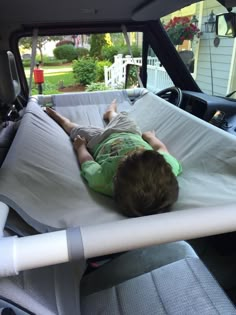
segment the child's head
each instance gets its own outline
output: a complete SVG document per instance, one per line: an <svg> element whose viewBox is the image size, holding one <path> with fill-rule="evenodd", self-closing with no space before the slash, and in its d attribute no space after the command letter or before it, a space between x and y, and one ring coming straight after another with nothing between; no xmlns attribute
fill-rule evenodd
<svg viewBox="0 0 236 315"><path fill-rule="evenodd" d="M146 151L137 151L127 156L120 164L117 170L116 176L114 178L114 197L120 207L123 214L132 217L159 213L168 211L171 205L177 200L179 191L177 179L173 173L171 167L160 153L152 150L148 150Z"/></svg>

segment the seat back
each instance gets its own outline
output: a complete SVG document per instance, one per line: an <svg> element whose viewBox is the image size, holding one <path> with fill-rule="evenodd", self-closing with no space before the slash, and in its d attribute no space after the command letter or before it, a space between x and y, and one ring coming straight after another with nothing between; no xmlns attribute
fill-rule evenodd
<svg viewBox="0 0 236 315"><path fill-rule="evenodd" d="M1 106L5 105L9 105L13 104L15 100L20 93L20 83L17 71L14 55L9 51L0 51L0 102Z"/></svg>
<svg viewBox="0 0 236 315"><path fill-rule="evenodd" d="M0 51L0 165L1 165L7 153L15 134L18 124L8 120L14 120L18 119L19 115L17 111L12 107L18 95L20 94L21 88L16 66L14 55L9 51ZM5 121L10 121L6 123Z"/></svg>

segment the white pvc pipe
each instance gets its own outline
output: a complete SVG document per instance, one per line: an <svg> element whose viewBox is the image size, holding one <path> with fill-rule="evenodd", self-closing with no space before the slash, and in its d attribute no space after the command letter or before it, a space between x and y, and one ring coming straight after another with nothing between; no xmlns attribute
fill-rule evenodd
<svg viewBox="0 0 236 315"><path fill-rule="evenodd" d="M57 264L69 261L68 251L67 244L67 237L65 229L64 231L52 232L39 235L29 236L17 239L16 248L15 258L16 264L16 269L19 271L34 268Z"/></svg>
<svg viewBox="0 0 236 315"><path fill-rule="evenodd" d="M186 240L206 236L236 231L236 206L233 205L225 207L219 207L200 209L185 210L139 218L129 219L99 225L85 226L80 228L83 242L85 258L93 257L159 244L180 240ZM19 238L15 237L4 237L0 239L0 276L6 276L16 274L20 271L34 268L47 266L62 263L69 261L66 230L57 232L47 233L38 235Z"/></svg>
<svg viewBox="0 0 236 315"><path fill-rule="evenodd" d="M0 239L0 276L6 276L18 274L19 271L41 267L62 263L69 261L68 249L67 244L67 235L65 230L61 231L48 233L24 237L19 238L15 236L16 237L7 237Z"/></svg>
<svg viewBox="0 0 236 315"><path fill-rule="evenodd" d="M227 207L219 207L200 209L195 209L178 211L162 214L125 220L93 226L81 226L81 232L84 248L85 258L89 258L138 248L180 240L194 239L194 238L236 231L236 206L232 205Z"/></svg>
<svg viewBox="0 0 236 315"><path fill-rule="evenodd" d="M1 202L0 203L0 239L3 235L3 232L4 228L7 218L9 211L9 207L5 204Z"/></svg>

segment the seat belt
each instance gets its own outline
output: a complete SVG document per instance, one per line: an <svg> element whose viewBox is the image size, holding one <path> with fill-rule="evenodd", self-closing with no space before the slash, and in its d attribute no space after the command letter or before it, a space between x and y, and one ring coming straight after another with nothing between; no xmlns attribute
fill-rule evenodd
<svg viewBox="0 0 236 315"><path fill-rule="evenodd" d="M125 25L123 25L125 24L121 25L121 27L126 43L128 47L131 58L134 63L134 59L131 47L129 38L127 33L127 29ZM139 84L140 87L143 88L143 84L141 79L137 68L136 69L136 73Z"/></svg>
<svg viewBox="0 0 236 315"><path fill-rule="evenodd" d="M36 53L37 47L38 31L38 29L34 29L33 32L32 41L31 58L30 72L29 83L29 96L31 96L32 92L32 84L33 72L35 64Z"/></svg>

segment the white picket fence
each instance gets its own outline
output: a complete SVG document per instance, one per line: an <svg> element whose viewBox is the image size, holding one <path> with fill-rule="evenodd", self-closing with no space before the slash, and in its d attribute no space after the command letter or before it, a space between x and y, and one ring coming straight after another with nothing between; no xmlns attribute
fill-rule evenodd
<svg viewBox="0 0 236 315"><path fill-rule="evenodd" d="M115 88L123 86L125 84L126 72L127 65L129 64L141 66L142 64L142 57L137 58L133 58L130 56L123 57L122 54L114 56L114 63L109 67L104 67L104 71L105 85L109 87ZM161 90L174 85L172 81L165 70L160 64L159 60L155 57L148 57L147 72L148 78L147 83L147 87L150 91L157 92Z"/></svg>

